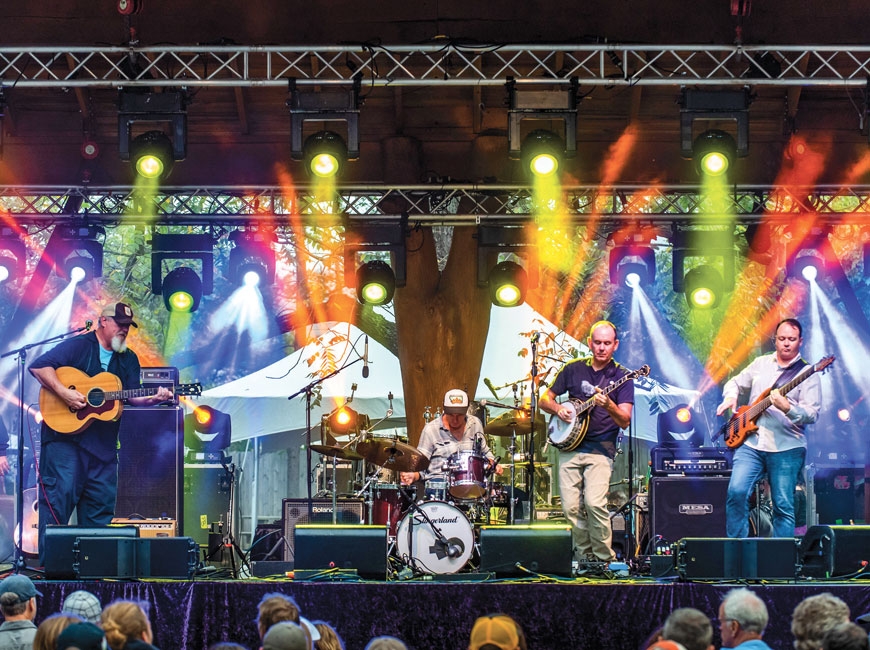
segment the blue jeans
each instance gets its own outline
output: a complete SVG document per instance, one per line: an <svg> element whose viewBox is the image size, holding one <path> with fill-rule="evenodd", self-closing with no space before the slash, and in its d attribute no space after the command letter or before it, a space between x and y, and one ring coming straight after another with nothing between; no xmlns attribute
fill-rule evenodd
<svg viewBox="0 0 870 650"><path fill-rule="evenodd" d="M749 533L749 496L758 480L766 471L770 485L773 514L773 537L793 537L795 524L794 507L794 495L799 473L804 464L806 449L799 448L778 452L763 452L744 445L736 450L733 457L733 467L728 489L726 505L726 533L728 537L736 538L747 537Z"/></svg>

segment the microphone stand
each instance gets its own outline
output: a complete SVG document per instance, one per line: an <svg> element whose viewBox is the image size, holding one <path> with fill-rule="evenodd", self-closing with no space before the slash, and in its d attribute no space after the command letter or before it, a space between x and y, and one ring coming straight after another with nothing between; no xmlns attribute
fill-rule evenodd
<svg viewBox="0 0 870 650"><path fill-rule="evenodd" d="M311 419L312 397L314 388L326 380L338 374L347 368L364 359L360 357L352 361L320 378L316 379L290 396L286 399L291 400L304 393L306 397L306 447L307 507L309 522L311 520L313 513L312 480L312 463L311 440L312 426Z"/></svg>
<svg viewBox="0 0 870 650"><path fill-rule="evenodd" d="M535 332L531 339L531 374L530 427L529 464L528 470L529 474L528 486L529 498L529 524L536 522L536 482L535 459L535 427L538 405L537 366L537 341L539 333Z"/></svg>
<svg viewBox="0 0 870 650"><path fill-rule="evenodd" d="M88 320L88 325L68 331L64 333L8 351L0 355L0 359L15 355L18 366L17 371L19 412L18 433L18 448L17 453L18 467L16 505L16 527L18 535L15 545L14 571L17 572L26 567L23 551L23 535L24 449L24 426L25 410L24 387L27 351L32 348L41 346L54 341L61 340L69 336L90 330L92 324Z"/></svg>

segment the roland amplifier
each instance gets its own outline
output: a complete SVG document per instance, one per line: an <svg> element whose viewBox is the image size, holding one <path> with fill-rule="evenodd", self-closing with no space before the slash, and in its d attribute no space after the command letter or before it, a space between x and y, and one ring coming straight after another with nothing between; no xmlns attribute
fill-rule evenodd
<svg viewBox="0 0 870 650"><path fill-rule="evenodd" d="M317 498L312 500L311 516L309 516L307 499L284 499L282 508L283 516L283 530L286 543L284 547L284 561L294 560L295 550L295 526L303 524L333 524L333 504L332 499ZM344 525L363 524L365 520L365 503L361 500L340 498L337 502L338 511L335 523Z"/></svg>

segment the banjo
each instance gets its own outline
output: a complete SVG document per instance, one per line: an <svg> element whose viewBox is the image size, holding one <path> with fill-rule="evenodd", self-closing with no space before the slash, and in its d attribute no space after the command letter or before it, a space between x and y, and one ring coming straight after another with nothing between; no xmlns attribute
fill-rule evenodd
<svg viewBox="0 0 870 650"><path fill-rule="evenodd" d="M594 405L594 396L586 400L570 399L561 405L572 410L572 415L569 422L564 421L556 415L551 416L548 425L548 441L555 447L561 451L574 451L584 439L588 429L590 413ZM642 376L647 376L651 370L647 364L640 368L630 372L601 390L601 394L606 396L621 386L626 382Z"/></svg>

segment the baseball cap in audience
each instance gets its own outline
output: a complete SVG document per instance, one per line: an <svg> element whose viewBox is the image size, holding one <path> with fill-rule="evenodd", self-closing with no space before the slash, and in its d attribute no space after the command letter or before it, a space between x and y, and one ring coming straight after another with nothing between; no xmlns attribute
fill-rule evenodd
<svg viewBox="0 0 870 650"><path fill-rule="evenodd" d="M477 619L472 630L470 639L469 650L479 650L482 646L489 645L495 646L502 650L516 650L519 646L519 638L515 622L510 617L500 615L481 617Z"/></svg>
<svg viewBox="0 0 870 650"><path fill-rule="evenodd" d="M61 632L57 639L56 646L57 650L65 650L68 648L74 648L78 650L105 650L108 648L103 631L93 623L85 622L72 624Z"/></svg>
<svg viewBox="0 0 870 650"><path fill-rule="evenodd" d="M68 613L76 615L91 623L99 624L102 606L98 598L93 594L84 590L78 590L69 594L64 601L61 610L62 613Z"/></svg>
<svg viewBox="0 0 870 650"><path fill-rule="evenodd" d="M262 650L308 650L308 639L301 626L289 621L283 621L272 625L266 633L263 639L262 646Z"/></svg>

